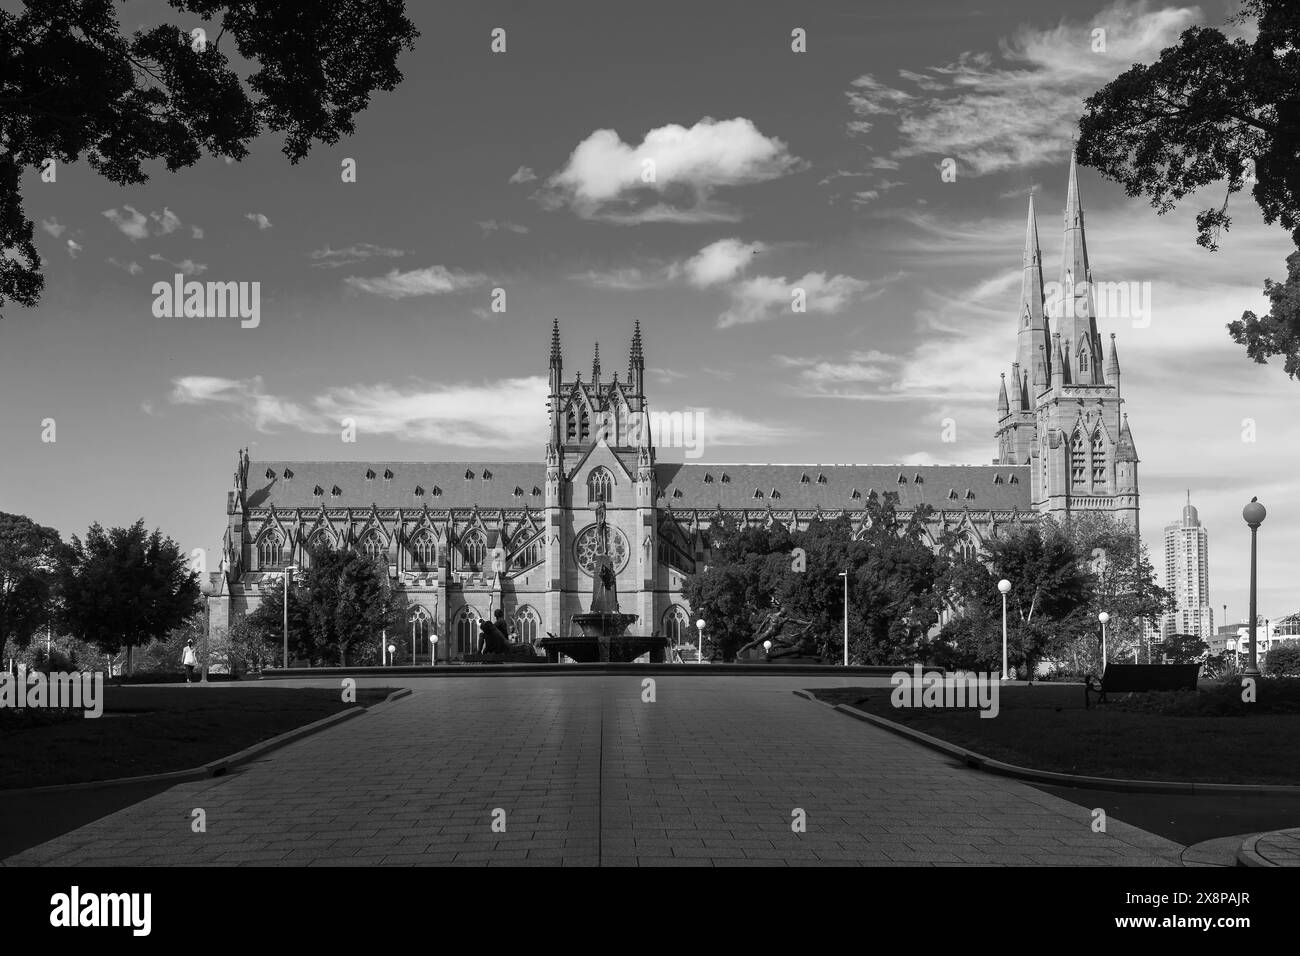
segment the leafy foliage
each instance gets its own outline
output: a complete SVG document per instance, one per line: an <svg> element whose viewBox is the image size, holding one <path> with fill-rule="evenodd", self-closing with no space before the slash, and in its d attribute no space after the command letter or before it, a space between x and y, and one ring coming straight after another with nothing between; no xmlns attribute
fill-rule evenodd
<svg viewBox="0 0 1300 956"><path fill-rule="evenodd" d="M324 4L266 0L170 0L170 6L206 24L220 23L216 35L199 50L189 34L169 23L123 35L113 0L28 0L21 14L0 10L0 246L0 285L0 307L8 297L23 305L34 305L42 290L41 261L33 242L33 222L25 216L18 187L23 168L39 169L49 158L65 164L85 157L94 171L123 186L147 181L144 163L160 159L170 172L193 165L205 153L237 160L247 156L249 141L266 131L285 134L283 151L293 164L305 156L314 142L332 144L354 131L354 118L376 90L393 90L403 77L395 64L400 51L413 47L417 32L405 16L403 0L330 0ZM220 45L229 33L239 59L232 63Z"/></svg>
<svg viewBox="0 0 1300 956"><path fill-rule="evenodd" d="M1295 677L1300 676L1300 641L1282 641L1273 643L1266 656L1263 667L1263 672L1270 676L1280 676Z"/></svg>
<svg viewBox="0 0 1300 956"><path fill-rule="evenodd" d="M386 629L400 635L405 617L405 597L390 586L385 566L357 552L321 547L312 552L308 567L289 589L288 624L291 657L322 664L344 666L363 663L377 657L377 640ZM247 620L251 640L280 645L284 626L284 588L273 588Z"/></svg>
<svg viewBox="0 0 1300 956"><path fill-rule="evenodd" d="M1196 635L1182 634L1173 634L1163 640L1160 646L1160 653L1164 663L1179 664L1193 663L1199 661L1208 656L1210 646Z"/></svg>
<svg viewBox="0 0 1300 956"><path fill-rule="evenodd" d="M200 590L198 580L175 541L163 537L160 531L146 532L142 518L128 528L114 528L106 532L97 522L89 528L84 542L76 536L59 550L57 573L63 603L62 619L71 634L95 644L105 653L112 654L148 643L183 625L198 609Z"/></svg>
<svg viewBox="0 0 1300 956"><path fill-rule="evenodd" d="M1137 64L1087 99L1077 150L1078 159L1123 185L1130 196L1146 195L1161 215L1202 187L1226 183L1223 204L1199 212L1197 244L1216 251L1221 233L1229 228L1228 200L1248 185L1266 223L1280 223L1300 246L1300 10L1292 0L1244 0L1238 20L1254 20L1254 39L1231 38L1213 27L1190 28L1151 65ZM1272 310L1262 318L1249 311L1227 326L1231 336L1258 363L1273 355L1283 356L1287 375L1300 376L1300 252L1289 256L1286 281L1265 283Z"/></svg>
<svg viewBox="0 0 1300 956"><path fill-rule="evenodd" d="M25 647L37 629L49 621L54 598L54 560L61 541L58 531L34 523L28 517L0 512L0 644L11 637L19 648Z"/></svg>

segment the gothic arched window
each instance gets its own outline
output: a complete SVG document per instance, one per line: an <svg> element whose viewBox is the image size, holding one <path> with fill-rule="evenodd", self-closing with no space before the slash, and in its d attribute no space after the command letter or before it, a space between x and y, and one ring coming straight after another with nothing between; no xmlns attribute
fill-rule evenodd
<svg viewBox="0 0 1300 956"><path fill-rule="evenodd" d="M536 642L540 629L540 615L530 606L525 605L517 611L514 620L517 641L532 644Z"/></svg>
<svg viewBox="0 0 1300 956"><path fill-rule="evenodd" d="M264 569L283 568L287 563L284 552L284 538L277 530L272 529L263 533L258 541L258 559L259 567Z"/></svg>
<svg viewBox="0 0 1300 956"><path fill-rule="evenodd" d="M421 654L433 649L429 639L434 632L432 615L426 608L417 605L412 608L408 617L408 627L416 654Z"/></svg>
<svg viewBox="0 0 1300 956"><path fill-rule="evenodd" d="M579 440L584 441L588 440L590 436L590 426L588 414L585 409L580 412L579 427Z"/></svg>
<svg viewBox="0 0 1300 956"><path fill-rule="evenodd" d="M476 530L467 535L462 544L463 569L471 571L481 571L486 557L486 542L481 532Z"/></svg>
<svg viewBox="0 0 1300 956"><path fill-rule="evenodd" d="M571 408L566 415L566 439L571 442L577 438L577 427L575 414Z"/></svg>
<svg viewBox="0 0 1300 956"><path fill-rule="evenodd" d="M1076 429L1071 442L1071 467L1073 484L1077 489L1085 486L1087 481L1086 462L1086 456L1087 446L1083 435Z"/></svg>
<svg viewBox="0 0 1300 956"><path fill-rule="evenodd" d="M380 535L373 530L363 539L360 550L369 559L382 563L386 563L386 547Z"/></svg>
<svg viewBox="0 0 1300 956"><path fill-rule="evenodd" d="M664 634L668 641L669 646L676 646L691 638L691 629L689 616L684 608L679 605L674 605L666 611L663 620Z"/></svg>
<svg viewBox="0 0 1300 956"><path fill-rule="evenodd" d="M610 472L605 467L598 467L590 473L587 481L588 495L588 503L593 504L600 502L608 503L612 500L613 478Z"/></svg>
<svg viewBox="0 0 1300 956"><path fill-rule="evenodd" d="M411 549L416 568L423 571L433 570L436 566L437 550L436 542L431 532L426 529L418 533L412 542Z"/></svg>
<svg viewBox="0 0 1300 956"><path fill-rule="evenodd" d="M457 614L454 626L456 645L456 651L458 655L472 654L477 652L479 637L479 617L476 611L471 608L462 608Z"/></svg>
<svg viewBox="0 0 1300 956"><path fill-rule="evenodd" d="M974 537L969 532L961 535L956 548L958 554L962 560L971 560L975 558L978 552L978 544Z"/></svg>
<svg viewBox="0 0 1300 956"><path fill-rule="evenodd" d="M306 547L303 552L302 561L304 567L312 567L316 554L333 549L333 539L329 532L323 528L316 531L309 539Z"/></svg>
<svg viewBox="0 0 1300 956"><path fill-rule="evenodd" d="M1105 443L1102 431L1098 429L1093 436L1091 445L1092 459L1092 475L1094 486L1104 486L1107 481L1107 467Z"/></svg>
<svg viewBox="0 0 1300 956"><path fill-rule="evenodd" d="M543 539L538 536L515 555L512 562L514 568L521 570L529 568L543 560L543 553L542 549Z"/></svg>

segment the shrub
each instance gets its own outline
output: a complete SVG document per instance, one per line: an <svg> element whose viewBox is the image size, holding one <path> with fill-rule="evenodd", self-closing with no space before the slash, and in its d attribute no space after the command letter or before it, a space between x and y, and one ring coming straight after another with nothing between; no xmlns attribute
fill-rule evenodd
<svg viewBox="0 0 1300 956"><path fill-rule="evenodd" d="M1262 669L1265 675L1278 677L1285 676L1300 676L1300 641L1283 641L1272 646L1268 652Z"/></svg>

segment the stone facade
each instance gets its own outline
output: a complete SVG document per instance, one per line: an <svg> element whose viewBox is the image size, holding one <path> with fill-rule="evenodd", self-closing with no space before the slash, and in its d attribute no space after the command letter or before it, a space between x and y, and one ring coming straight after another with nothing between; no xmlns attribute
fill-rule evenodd
<svg viewBox="0 0 1300 956"><path fill-rule="evenodd" d="M387 636L398 645L398 662L428 657L428 635L438 634L438 660L457 660L477 649L478 620L502 607L523 641L573 633L572 615L589 609L596 501L606 503L621 611L639 615L633 631L689 640L691 615L681 591L687 577L707 562L706 531L721 516L803 530L811 521L847 513L855 533L861 533L868 500L889 496L904 515L924 503L936 509L926 531L931 544L953 531L962 549L977 550L1002 527L1083 509L1112 511L1138 523L1137 460L1126 418L1121 418L1118 362L1113 339L1104 376L1100 365L1102 348L1090 299L1079 303L1084 320L1058 315L1055 332L1049 331L1032 198L1011 396L1004 377L998 410L998 458L989 466L801 465L658 463L645 391L643 342L639 323L633 332L626 376L603 378L597 346L589 380L565 377L558 321L553 325L549 365L549 430L539 462L253 462L241 451L228 500L220 592L209 600L213 630L254 609L269 589L283 587L283 566L304 564L317 540L365 551L380 559L413 608L409 634ZM1074 276L1090 278L1075 171L1072 163L1062 272L1067 289L1090 295Z"/></svg>

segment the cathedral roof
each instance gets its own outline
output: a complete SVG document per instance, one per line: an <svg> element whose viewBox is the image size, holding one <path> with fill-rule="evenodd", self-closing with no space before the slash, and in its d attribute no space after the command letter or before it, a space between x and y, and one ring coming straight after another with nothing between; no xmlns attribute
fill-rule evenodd
<svg viewBox="0 0 1300 956"><path fill-rule="evenodd" d="M925 502L938 510L1032 510L1029 466L926 465L678 464L659 464L655 467L664 499L671 507L710 510L720 507L728 510L772 508L778 510L819 508L829 511L864 508L871 491L883 499L886 492L898 493L898 508L905 511Z"/></svg>
<svg viewBox="0 0 1300 956"><path fill-rule="evenodd" d="M918 465L748 464L658 463L655 467L661 495L657 503L677 509L814 509L830 511L865 508L870 494L897 493L901 511L925 502L938 510L1031 510L1029 466ZM250 508L306 509L333 508L420 508L427 504L430 509L544 507L545 464L538 462L254 461L249 465L247 503Z"/></svg>
<svg viewBox="0 0 1300 956"><path fill-rule="evenodd" d="M300 508L365 508L374 504L382 508L420 508L427 504L430 509L467 508L519 508L525 504L535 509L544 506L545 465L541 462L255 461L249 466L247 501L248 507L289 509Z"/></svg>

